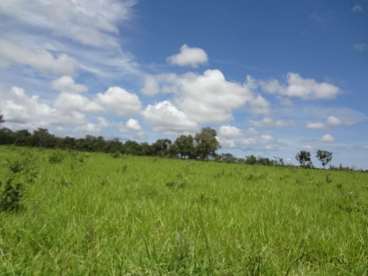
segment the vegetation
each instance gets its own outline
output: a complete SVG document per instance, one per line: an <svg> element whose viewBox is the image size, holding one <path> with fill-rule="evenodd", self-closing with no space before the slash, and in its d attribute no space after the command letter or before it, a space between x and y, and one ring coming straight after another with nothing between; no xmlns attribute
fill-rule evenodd
<svg viewBox="0 0 368 276"><path fill-rule="evenodd" d="M303 151L298 152L296 156L296 159L302 167L306 167L309 168L313 166L311 159L311 155L310 152L302 150Z"/></svg>
<svg viewBox="0 0 368 276"><path fill-rule="evenodd" d="M0 146L1 207L0 216L0 275L358 275L366 275L368 271L368 202L368 174L362 172L315 170L300 169L296 167L275 167L157 158L57 150Z"/></svg>
<svg viewBox="0 0 368 276"><path fill-rule="evenodd" d="M57 137L49 133L47 129L39 128L32 133L27 130L23 130L13 131L7 128L2 128L0 131L0 145L11 145L35 147L48 148L54 148L93 152L100 152L139 155L184 158L205 160L212 159L216 156L216 152L220 147L216 137L216 130L209 128L205 128L195 135L195 139L190 135L183 135L177 138L174 143L168 139L159 139L150 145L146 143L139 144L135 141L129 141L123 142L117 139L107 140L100 136L96 137L88 135L84 138L77 139L72 137Z"/></svg>
<svg viewBox="0 0 368 276"><path fill-rule="evenodd" d="M316 156L320 161L323 167L325 168L327 164L331 162L333 155L331 152L323 150L318 150L316 154Z"/></svg>
<svg viewBox="0 0 368 276"><path fill-rule="evenodd" d="M216 137L216 130L209 128L204 128L193 137L192 135L181 135L173 141L166 139L159 139L152 144L144 143L140 143L130 140L123 142L118 139L106 140L102 136L97 137L88 135L84 138L63 137L63 138L54 136L46 129L39 128L32 133L27 130L23 130L13 131L7 128L2 128L0 131L0 145L11 145L44 148L74 150L88 152L101 152L110 153L117 157L123 154L146 156L154 156L198 160L215 160L229 163L256 164L272 166L284 166L285 164L282 158L276 158L272 159L264 157L258 157L251 155L241 158L236 157L229 153L218 154L217 152L220 147L219 143ZM296 158L302 167L312 168L311 156L310 152L302 151L297 154ZM319 150L316 156L321 162L324 168L332 159L332 153L327 151ZM342 166L336 169L351 169Z"/></svg>

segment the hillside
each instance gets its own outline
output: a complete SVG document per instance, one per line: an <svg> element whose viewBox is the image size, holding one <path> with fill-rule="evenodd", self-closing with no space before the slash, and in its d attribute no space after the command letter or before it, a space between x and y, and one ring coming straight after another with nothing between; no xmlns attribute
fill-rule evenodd
<svg viewBox="0 0 368 276"><path fill-rule="evenodd" d="M107 154L87 153L7 147L0 147L0 160L1 200L12 198L14 205L4 205L0 214L0 275L128 275L327 275L363 275L368 272L368 173L330 171L280 167L252 166L199 161L192 161L126 156L112 156Z"/></svg>

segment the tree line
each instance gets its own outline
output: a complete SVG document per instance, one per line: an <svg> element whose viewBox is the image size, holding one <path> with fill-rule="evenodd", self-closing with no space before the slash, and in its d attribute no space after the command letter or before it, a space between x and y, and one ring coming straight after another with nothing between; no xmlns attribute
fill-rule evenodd
<svg viewBox="0 0 368 276"><path fill-rule="evenodd" d="M45 128L40 128L31 132L26 129L14 131L8 128L0 128L0 145L11 145L72 150L91 152L101 152L110 153L115 155L122 154L165 157L198 160L212 160L231 163L241 163L253 165L256 164L272 166L283 166L287 165L282 158L276 158L272 159L264 157L258 157L251 155L241 158L236 157L230 153L226 153L218 154L217 151L221 148L216 136L217 136L216 130L208 127L193 135L180 135L173 142L169 139L159 139L150 144L145 142L141 143L132 140L128 140L124 142L118 139L106 139L101 136L96 136L88 135L83 138L65 137L58 137L52 134ZM301 167L308 168L313 168L311 153L307 151L301 151L297 153L296 158ZM316 157L324 168L330 163L333 157L332 152L321 150L316 151ZM340 165L340 167L330 167L334 169L351 169ZM4 122L4 117L0 114L0 124Z"/></svg>

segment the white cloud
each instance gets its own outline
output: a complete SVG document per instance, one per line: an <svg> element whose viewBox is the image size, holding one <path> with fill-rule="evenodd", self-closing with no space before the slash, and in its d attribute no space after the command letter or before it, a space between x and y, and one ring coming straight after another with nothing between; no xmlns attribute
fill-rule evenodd
<svg viewBox="0 0 368 276"><path fill-rule="evenodd" d="M142 90L143 94L152 96L160 92L160 87L158 82L155 77L149 75L147 76L146 76L144 80L144 84Z"/></svg>
<svg viewBox="0 0 368 276"><path fill-rule="evenodd" d="M222 147L226 149L235 149L233 148L242 149L252 149L271 150L277 148L282 144L271 135L263 133L263 134L251 128L246 130L243 130L233 126L226 125L220 127L218 131L218 139Z"/></svg>
<svg viewBox="0 0 368 276"><path fill-rule="evenodd" d="M71 126L82 125L86 123L86 116L77 110L73 110L69 109L66 113L65 110L59 110L57 105L53 105L42 101L38 96L27 95L24 89L17 87L12 87L9 91L1 90L0 93L1 98L0 105L0 109L6 119L6 125L11 128L18 129L22 128L33 129L40 127L61 126Z"/></svg>
<svg viewBox="0 0 368 276"><path fill-rule="evenodd" d="M39 48L31 48L26 46L22 46L17 43L0 39L0 58L3 65L19 64L32 67L43 73L50 74L55 74L57 75L66 74L70 75L74 73L78 67L77 62L72 58L65 54L52 54L45 49Z"/></svg>
<svg viewBox="0 0 368 276"><path fill-rule="evenodd" d="M129 118L125 124L125 128L129 130L136 131L141 131L142 129L142 128L138 121L134 119L130 118L130 120Z"/></svg>
<svg viewBox="0 0 368 276"><path fill-rule="evenodd" d="M338 118L334 116L329 116L326 121L327 126L334 127L340 126L343 122Z"/></svg>
<svg viewBox="0 0 368 276"><path fill-rule="evenodd" d="M54 109L48 105L40 101L39 97L35 96L29 96L25 93L24 89L17 87L12 87L10 91L0 91L1 97L0 105L0 109L4 116L7 122L11 124L18 124L22 126L31 126L36 123L43 126L48 124L51 116L55 113Z"/></svg>
<svg viewBox="0 0 368 276"><path fill-rule="evenodd" d="M84 45L105 47L106 46L117 46L118 42L116 36L119 31L117 27L118 23L130 18L131 9L135 2L130 0L107 0L101 1L79 0L78 1L72 0L55 1L35 0L31 1L25 0L2 0L0 3L0 14L7 16L16 21L32 27L46 31L50 31L56 36L68 38Z"/></svg>
<svg viewBox="0 0 368 276"><path fill-rule="evenodd" d="M144 111L143 110L143 115L146 120L152 124L154 130L157 131L170 132L177 133L182 132L191 131L199 127L198 126L197 123L189 119L188 116L169 101L164 101L158 103L154 105L148 105Z"/></svg>
<svg viewBox="0 0 368 276"><path fill-rule="evenodd" d="M336 140L335 139L331 134L326 134L321 137L321 141L325 143L332 143Z"/></svg>
<svg viewBox="0 0 368 276"><path fill-rule="evenodd" d="M287 84L282 84L277 80L271 80L267 81L261 80L254 80L248 77L247 80L247 84L253 87L260 87L264 91L268 93L286 97L294 98L298 98L306 100L327 99L331 99L335 98L338 94L340 90L337 86L326 82L318 82L313 79L306 79L302 77L296 73L289 73L287 76ZM248 80L252 80L251 82Z"/></svg>
<svg viewBox="0 0 368 276"><path fill-rule="evenodd" d="M360 122L360 120L355 120L358 118L352 118L346 117L342 119L332 115L328 116L325 122L311 122L306 124L306 128L315 129L324 129L333 128L341 126L351 126L355 124Z"/></svg>
<svg viewBox="0 0 368 276"><path fill-rule="evenodd" d="M241 130L239 128L232 126L222 126L219 128L219 132L218 135L224 138L232 138L239 137L241 134Z"/></svg>
<svg viewBox="0 0 368 276"><path fill-rule="evenodd" d="M61 93L56 99L54 105L58 110L62 110L64 113L72 111L87 112L87 113L91 112L91 113L104 111L103 110L102 106L87 97L83 96L79 94L67 93Z"/></svg>
<svg viewBox="0 0 368 276"><path fill-rule="evenodd" d="M257 121L251 121L251 124L256 127L288 127L292 125L292 122L283 120L275 120L269 117L266 117L261 120Z"/></svg>
<svg viewBox="0 0 368 276"><path fill-rule="evenodd" d="M313 129L321 129L325 128L325 124L320 122L311 122L306 124L306 128Z"/></svg>
<svg viewBox="0 0 368 276"><path fill-rule="evenodd" d="M256 95L246 86L239 83L226 80L223 74L220 70L208 70L201 74L189 73L181 75L170 74L166 75L159 75L155 77L156 84L151 86L163 93L172 93L174 97L174 102L178 108L188 116L191 120L201 124L206 123L219 123L226 122L232 119L232 112L242 106L248 105L248 111L256 113L267 113L269 110L269 104L261 95Z"/></svg>
<svg viewBox="0 0 368 276"><path fill-rule="evenodd" d="M64 93L81 93L86 92L89 90L88 89L85 85L77 84L72 77L68 76L62 76L62 77L52 82L52 86L54 90Z"/></svg>
<svg viewBox="0 0 368 276"><path fill-rule="evenodd" d="M87 135L85 134L93 135L97 135L101 134L102 130L110 125L108 121L104 118L102 117L98 117L96 121L97 122L87 122L81 125L76 131L80 133L78 134L82 134Z"/></svg>
<svg viewBox="0 0 368 276"><path fill-rule="evenodd" d="M129 92L122 88L118 87L110 87L106 92L97 94L97 102L106 108L106 110L115 113L116 115L125 116L139 112L141 109L141 103L137 95Z"/></svg>
<svg viewBox="0 0 368 276"><path fill-rule="evenodd" d="M167 61L171 64L182 66L186 66L197 67L200 65L208 62L208 56L206 52L203 49L199 48L193 48L188 46L184 44L181 48L179 53L175 55L168 57Z"/></svg>
<svg viewBox="0 0 368 276"><path fill-rule="evenodd" d="M0 0L0 17L2 21L0 28L2 35L0 43L0 57L2 65L10 66L15 64L31 67L44 74L63 75L72 75L81 70L106 78L120 77L126 74L137 74L139 68L132 55L120 46L122 37L119 31L131 17L133 7L136 1L132 0L107 0L103 1L75 0L54 1L46 0Z"/></svg>

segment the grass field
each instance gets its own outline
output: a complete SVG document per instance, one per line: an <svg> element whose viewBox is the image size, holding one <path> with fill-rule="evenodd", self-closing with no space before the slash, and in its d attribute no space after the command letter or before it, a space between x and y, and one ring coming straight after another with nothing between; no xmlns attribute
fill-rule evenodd
<svg viewBox="0 0 368 276"><path fill-rule="evenodd" d="M296 168L268 167L126 156L114 157L106 154L66 152L6 147L0 147L0 178L4 184L9 177L22 184L21 208L17 211L0 211L0 275L368 275L368 173L300 169Z"/></svg>

